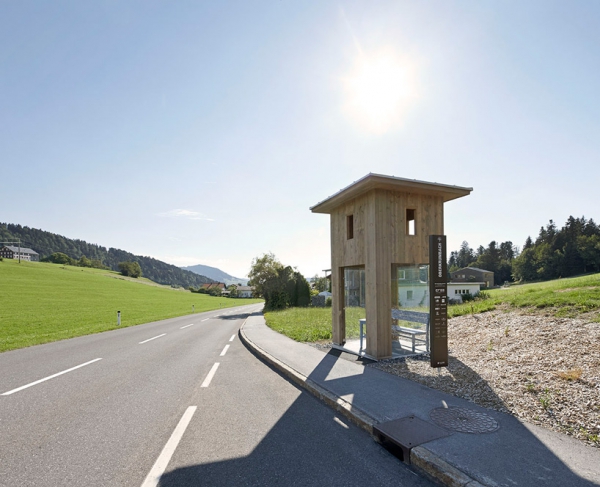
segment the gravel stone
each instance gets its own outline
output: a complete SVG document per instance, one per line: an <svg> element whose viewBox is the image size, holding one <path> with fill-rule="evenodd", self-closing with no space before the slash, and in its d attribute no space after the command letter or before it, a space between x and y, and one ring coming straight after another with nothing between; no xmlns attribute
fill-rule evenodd
<svg viewBox="0 0 600 487"><path fill-rule="evenodd" d="M454 318L448 321L449 351L449 367L441 369L431 369L428 357L383 360L367 366L376 368L468 400L481 406L513 415L528 422L575 437L589 445L600 448L600 323L578 319L519 313L511 310L499 310L480 314Z"/></svg>

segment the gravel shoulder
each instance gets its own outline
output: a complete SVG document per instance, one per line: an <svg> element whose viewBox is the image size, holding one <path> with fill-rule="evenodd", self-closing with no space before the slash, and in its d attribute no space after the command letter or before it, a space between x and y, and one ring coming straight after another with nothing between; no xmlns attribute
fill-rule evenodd
<svg viewBox="0 0 600 487"><path fill-rule="evenodd" d="M575 437L589 445L600 448L600 323L583 319L561 318L536 314L523 314L510 310L499 310L480 314L459 317L449 320L449 366L439 372L429 366L429 360L415 358L386 360L368 365L471 401L481 406L511 414L525 421Z"/></svg>

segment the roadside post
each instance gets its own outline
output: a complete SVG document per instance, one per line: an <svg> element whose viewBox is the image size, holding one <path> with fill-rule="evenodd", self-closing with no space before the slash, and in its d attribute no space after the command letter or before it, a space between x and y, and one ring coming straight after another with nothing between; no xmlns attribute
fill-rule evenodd
<svg viewBox="0 0 600 487"><path fill-rule="evenodd" d="M430 364L432 368L448 367L448 345L447 322L447 272L446 249L446 235L429 235L429 251L430 273L429 279L430 293L430 325L431 329L430 344Z"/></svg>
<svg viewBox="0 0 600 487"><path fill-rule="evenodd" d="M195 310L195 305L192 305L192 311L194 314Z"/></svg>
<svg viewBox="0 0 600 487"><path fill-rule="evenodd" d="M119 311L117 311L117 325L120 326L121 324L121 312Z"/></svg>

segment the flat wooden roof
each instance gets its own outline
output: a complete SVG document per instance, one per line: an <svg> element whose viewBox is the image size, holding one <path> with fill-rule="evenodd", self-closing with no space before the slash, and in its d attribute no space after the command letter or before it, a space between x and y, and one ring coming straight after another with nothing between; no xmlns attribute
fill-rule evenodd
<svg viewBox="0 0 600 487"><path fill-rule="evenodd" d="M442 196L445 202L461 197L469 195L474 188L469 188L415 180L370 173L369 174L324 200L311 207L310 210L315 213L323 213L330 214L333 210L346 202L372 190L379 189L389 190L397 192L410 193L415 193Z"/></svg>

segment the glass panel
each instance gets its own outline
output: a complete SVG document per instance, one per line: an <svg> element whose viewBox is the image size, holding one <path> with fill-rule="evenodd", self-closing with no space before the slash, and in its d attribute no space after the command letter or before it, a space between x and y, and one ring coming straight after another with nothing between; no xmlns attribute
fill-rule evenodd
<svg viewBox="0 0 600 487"><path fill-rule="evenodd" d="M429 288L428 283L429 265L395 265L396 286L398 290L397 301L395 304L397 308L402 309L424 312L429 313Z"/></svg>
<svg viewBox="0 0 600 487"><path fill-rule="evenodd" d="M345 311L346 333L346 338L355 338L359 336L359 320L366 318L365 305L365 271L364 267L359 267L355 268L344 268L344 301Z"/></svg>
<svg viewBox="0 0 600 487"><path fill-rule="evenodd" d="M392 317L393 321L392 332L392 349L394 354L420 354L428 351L429 331L428 323L429 317L429 264L415 264L413 265L392 265Z"/></svg>
<svg viewBox="0 0 600 487"><path fill-rule="evenodd" d="M365 307L365 272L364 268L345 268L344 271L345 306L346 307Z"/></svg>
<svg viewBox="0 0 600 487"><path fill-rule="evenodd" d="M392 303L393 308L405 311L413 311L426 314L429 314L429 287L428 283L429 271L429 265L425 264L418 264L414 265L394 265L392 271L392 300L396 293L396 301ZM397 325L412 328L425 329L424 324L405 320L399 320Z"/></svg>

